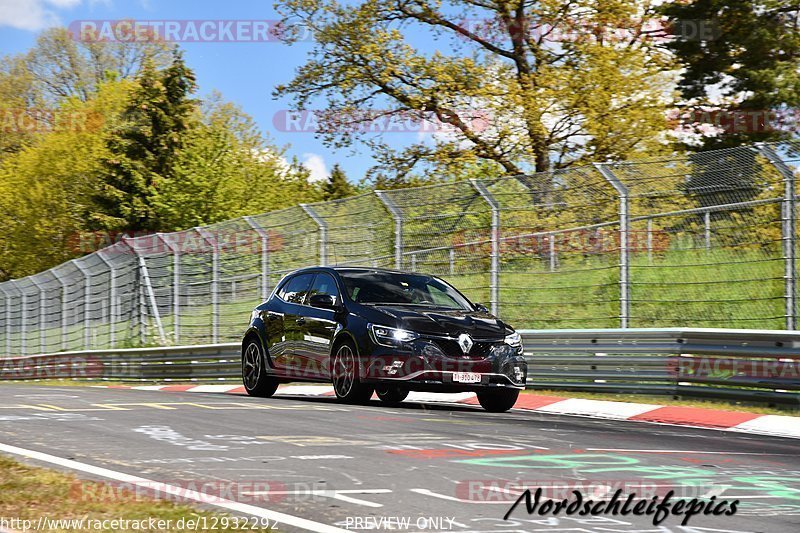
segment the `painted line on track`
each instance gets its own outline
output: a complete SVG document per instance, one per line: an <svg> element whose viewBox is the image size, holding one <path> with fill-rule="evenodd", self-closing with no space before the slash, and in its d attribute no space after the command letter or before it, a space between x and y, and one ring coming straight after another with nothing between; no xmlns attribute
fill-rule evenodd
<svg viewBox="0 0 800 533"><path fill-rule="evenodd" d="M521 394L512 412L535 412L549 415L568 416L607 420L641 422L666 426L734 432L744 434L800 439L800 416L766 415L747 412L680 406L667 406L655 404L594 400L530 394ZM117 387L150 391L216 393L246 395L245 387L228 384L190 384L192 385L140 386L136 385ZM441 394L437 393L411 392L406 401L411 402L452 405L475 405L479 403L474 393ZM330 385L312 384L297 385L281 385L275 395L285 397L331 397L336 395ZM94 387L108 387L100 384Z"/></svg>
<svg viewBox="0 0 800 533"><path fill-rule="evenodd" d="M45 453L0 443L0 451L10 454L48 463L100 477L147 488L166 494L178 496L201 503L215 506L238 513L254 516L318 533L352 533L347 530L291 515L190 490L132 475L63 458Z"/></svg>

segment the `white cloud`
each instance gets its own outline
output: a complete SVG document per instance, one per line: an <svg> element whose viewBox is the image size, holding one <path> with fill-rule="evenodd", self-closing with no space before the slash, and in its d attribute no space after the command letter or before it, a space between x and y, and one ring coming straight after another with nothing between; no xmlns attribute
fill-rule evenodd
<svg viewBox="0 0 800 533"><path fill-rule="evenodd" d="M302 157L304 158L302 164L310 171L309 181L312 182L327 180L329 176L329 173L323 157L314 153L303 153Z"/></svg>
<svg viewBox="0 0 800 533"><path fill-rule="evenodd" d="M0 27L6 26L22 30L37 31L47 27L57 25L61 23L60 19L55 10L73 8L81 4L83 0L0 0Z"/></svg>

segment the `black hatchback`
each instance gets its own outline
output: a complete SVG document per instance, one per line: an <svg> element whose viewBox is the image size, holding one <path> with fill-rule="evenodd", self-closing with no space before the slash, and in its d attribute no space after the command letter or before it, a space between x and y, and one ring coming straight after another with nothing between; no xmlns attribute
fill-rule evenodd
<svg viewBox="0 0 800 533"><path fill-rule="evenodd" d="M275 289L269 299L254 310L242 346L242 372L244 385L249 395L270 397L283 381L332 382L337 397L348 403L368 402L374 391L381 401L391 404L402 402L410 391L445 392L475 391L481 405L488 411L501 412L511 409L525 384L527 369L520 336L509 326L490 314L484 306L472 303L451 285L433 276L381 269L342 267L311 267L288 274Z"/></svg>

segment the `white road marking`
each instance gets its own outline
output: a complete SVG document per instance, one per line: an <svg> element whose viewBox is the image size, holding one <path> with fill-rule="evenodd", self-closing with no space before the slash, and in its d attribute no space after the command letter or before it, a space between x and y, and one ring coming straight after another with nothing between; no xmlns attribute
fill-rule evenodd
<svg viewBox="0 0 800 533"><path fill-rule="evenodd" d="M212 505L235 512L258 517L317 533L348 533L348 530L283 513L206 494L147 479L84 463L10 445L0 443L0 451L56 465L101 477L148 488L166 494L171 494L201 503Z"/></svg>
<svg viewBox="0 0 800 533"><path fill-rule="evenodd" d="M381 504L345 495L348 494L375 494L392 493L391 489L356 489L354 490L311 490L289 491L261 491L245 492L245 494L254 496L261 495L310 495L326 497L359 505L370 507L384 507Z"/></svg>
<svg viewBox="0 0 800 533"><path fill-rule="evenodd" d="M441 499L463 503L482 504L502 504L508 506L510 501L501 501L469 500L460 498L435 492L428 489L418 488L413 488L409 491L427 496L434 497Z"/></svg>
<svg viewBox="0 0 800 533"><path fill-rule="evenodd" d="M741 423L731 428L727 428L728 431L741 432L757 433L788 437L800 438L800 420L796 417L780 415L762 415L757 418Z"/></svg>
<svg viewBox="0 0 800 533"><path fill-rule="evenodd" d="M235 389L241 387L241 385L221 385L214 384L210 385L199 385L192 388L189 392L208 393L224 393Z"/></svg>
<svg viewBox="0 0 800 533"><path fill-rule="evenodd" d="M611 419L624 420L662 407L658 405L594 400L588 400L575 398L571 398L535 409L536 412L558 414L579 414L585 416L598 416L605 419Z"/></svg>

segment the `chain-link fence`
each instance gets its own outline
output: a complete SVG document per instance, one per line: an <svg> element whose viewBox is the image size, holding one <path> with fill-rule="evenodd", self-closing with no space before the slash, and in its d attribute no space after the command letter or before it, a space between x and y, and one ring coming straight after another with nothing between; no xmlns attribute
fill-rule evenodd
<svg viewBox="0 0 800 533"><path fill-rule="evenodd" d="M69 350L165 344L203 344L238 340L252 308L265 299L282 276L293 269L314 264L341 264L396 268L439 275L518 328L701 327L796 329L796 178L800 164L800 143L781 143L567 169L527 176L492 178L365 194L343 200L305 205L180 232L130 238L37 275L0 284L0 353L18 355Z"/></svg>

